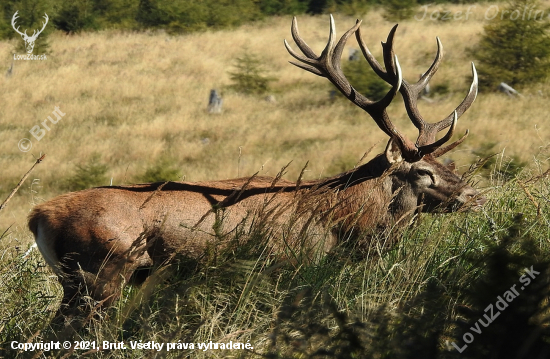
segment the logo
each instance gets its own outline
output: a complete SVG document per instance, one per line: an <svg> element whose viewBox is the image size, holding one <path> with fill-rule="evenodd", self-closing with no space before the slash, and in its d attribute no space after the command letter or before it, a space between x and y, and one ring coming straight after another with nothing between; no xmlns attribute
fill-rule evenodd
<svg viewBox="0 0 550 359"><path fill-rule="evenodd" d="M41 30L38 31L34 30L32 35L30 36L27 35L27 30L23 33L19 31L19 25L16 29L16 20L18 17L18 11L16 11L12 18L11 24L15 31L20 34L22 38L25 42L25 47L27 52L27 56L15 55L14 53L14 60L20 60L18 59L27 60L35 60L33 59L41 60L45 60L47 55L39 55L41 56L32 55L36 39L42 32L45 28L47 24L49 19L46 13L44 16L45 22Z"/></svg>

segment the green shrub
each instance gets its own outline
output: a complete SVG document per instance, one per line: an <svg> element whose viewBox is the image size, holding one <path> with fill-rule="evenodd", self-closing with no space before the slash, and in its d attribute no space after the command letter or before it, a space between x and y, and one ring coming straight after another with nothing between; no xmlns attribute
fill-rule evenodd
<svg viewBox="0 0 550 359"><path fill-rule="evenodd" d="M194 1L147 0L140 0L135 19L138 24L143 28L164 28L173 33L183 33L193 31L199 31L208 28L224 28L238 26L246 22L257 20L262 15L257 4L246 0L216 0Z"/></svg>
<svg viewBox="0 0 550 359"><path fill-rule="evenodd" d="M175 166L171 160L167 158L164 158L159 161L153 165L147 168L145 172L142 176L138 177L138 180L147 183L159 182L170 181L178 181L181 177L180 170Z"/></svg>
<svg viewBox="0 0 550 359"><path fill-rule="evenodd" d="M97 186L108 185L109 183L107 176L108 166L105 164L100 162L100 154L94 153L86 164L76 164L74 172L72 176L65 180L64 187L71 191L77 191Z"/></svg>
<svg viewBox="0 0 550 359"><path fill-rule="evenodd" d="M538 7L538 0L514 0L504 9L492 20L484 28L484 34L479 43L469 50L470 54L475 58L478 69L480 86L496 90L499 83L504 82L512 86L518 86L545 81L550 72L550 37L547 32L550 26L547 18L540 15L540 20L536 18L537 11L542 12ZM529 16L524 16L527 8Z"/></svg>
<svg viewBox="0 0 550 359"><path fill-rule="evenodd" d="M98 28L95 22L95 15L89 3L85 2L78 4L69 4L65 3L56 16L52 20L53 23L56 29L69 33L75 33L84 30L92 30Z"/></svg>
<svg viewBox="0 0 550 359"><path fill-rule="evenodd" d="M344 14L348 16L355 16L360 18L366 15L373 4L373 1L369 2L364 0L349 0L347 1L341 1L337 3L335 7L336 7L335 11Z"/></svg>
<svg viewBox="0 0 550 359"><path fill-rule="evenodd" d="M234 66L237 69L233 72L229 72L232 83L228 88L240 93L251 95L259 95L267 93L271 89L270 86L271 82L276 81L277 78L265 75L267 71L264 66L264 61L261 60L258 55L252 53L245 49L241 56L236 58Z"/></svg>
<svg viewBox="0 0 550 359"><path fill-rule="evenodd" d="M276 15L293 15L303 13L307 10L307 2L298 0L260 0L258 3L260 11L264 14L269 16Z"/></svg>
<svg viewBox="0 0 550 359"><path fill-rule="evenodd" d="M389 0L384 2L384 17L387 21L394 22L400 22L398 21L409 19L413 16L417 2L416 0Z"/></svg>
<svg viewBox="0 0 550 359"><path fill-rule="evenodd" d="M139 3L136 16L136 22L142 26L146 28L151 27L157 27L168 24L170 20L167 13L161 9L160 9L155 0L140 0Z"/></svg>

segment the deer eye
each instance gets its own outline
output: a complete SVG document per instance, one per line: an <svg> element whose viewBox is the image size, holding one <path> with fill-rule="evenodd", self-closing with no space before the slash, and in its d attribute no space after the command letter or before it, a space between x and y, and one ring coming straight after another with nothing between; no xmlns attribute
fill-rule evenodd
<svg viewBox="0 0 550 359"><path fill-rule="evenodd" d="M418 169L417 172L416 171L418 177L425 177L423 176L429 177L433 185L434 184L436 183L435 177L432 172L432 171L425 169Z"/></svg>
<svg viewBox="0 0 550 359"><path fill-rule="evenodd" d="M432 173L430 171L423 169L418 169L417 172L418 175L421 176L428 176L432 177Z"/></svg>

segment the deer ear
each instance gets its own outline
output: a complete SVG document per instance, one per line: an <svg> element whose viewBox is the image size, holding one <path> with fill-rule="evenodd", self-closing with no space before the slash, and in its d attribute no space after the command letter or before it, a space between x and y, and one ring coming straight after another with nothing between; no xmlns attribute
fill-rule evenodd
<svg viewBox="0 0 550 359"><path fill-rule="evenodd" d="M398 163L403 161L402 152L402 151L397 142L392 138L388 141L388 143L385 150L385 154L387 161L391 164Z"/></svg>

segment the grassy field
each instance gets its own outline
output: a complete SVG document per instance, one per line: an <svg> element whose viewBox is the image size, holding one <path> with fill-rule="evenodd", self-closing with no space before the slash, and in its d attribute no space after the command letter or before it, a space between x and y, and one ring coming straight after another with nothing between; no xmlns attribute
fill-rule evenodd
<svg viewBox="0 0 550 359"><path fill-rule="evenodd" d="M74 35L51 34L48 61L15 61L12 77L0 76L0 196L5 197L41 153L48 154L0 216L0 271L0 356L15 357L15 351L1 351L10 340L39 342L48 336L47 324L59 301L59 287L37 252L20 258L34 240L26 227L26 216L34 205L69 190L79 169L96 165L106 166L104 182L93 185L126 184L143 181L147 171L169 170L188 181L231 178L259 173L273 176L292 160L286 178L293 181L308 160L307 180L327 176L352 168L372 145L377 144L373 154L382 151L387 138L364 112L343 101L330 101L328 81L292 66L282 40L290 38L291 17L271 19L229 31L199 33L175 37L162 33L103 32ZM235 259L230 254L193 273L181 274L177 266L166 269L170 281L146 284L145 289L127 288L121 301L102 320L97 319L82 336L82 340L189 342L251 342L258 352L274 354L270 357L309 358L318 348L333 349L334 357L367 357L356 344L355 337L370 350L370 357L415 357L399 352L420 347L418 354L436 349L439 358L459 355L450 345L453 340L463 346L460 318L478 320L459 311L458 303L477 311L471 291L476 285L496 291L484 291L480 306L495 300L499 289L517 283L518 269L543 262L548 253L548 181L540 175L547 167L550 132L546 111L550 84L545 83L523 90L523 98L513 99L498 93L480 93L472 108L459 120L457 133L470 129L469 139L447 157L455 160L462 172L483 155L499 154L492 166L474 177L490 199L482 212L422 218L391 251L354 262L340 252L320 263L281 269L268 259L245 253ZM407 80L413 81L432 64L438 35L444 46L444 60L430 86L450 89L448 93L434 95L433 102L420 102L420 109L428 121L437 121L451 112L465 96L471 80L470 60L464 51L482 36L486 5L476 5L467 21L408 20L399 25L395 49ZM236 58L247 51L263 58L268 74L278 78L271 93L277 101L268 103L263 96L246 96L227 90ZM314 17L300 16L298 22L303 37L314 50L321 52L328 38L328 16ZM377 10L362 16L365 40L376 56L381 54L379 42L385 39L393 24L386 22ZM182 350L162 353L155 357L234 357L254 355L245 351ZM65 115L39 142L28 132L52 113L57 105ZM489 350L493 336L504 343L510 334L503 321L492 325L485 336L476 334L475 344ZM412 138L416 135L399 97L389 109L391 119ZM209 92L219 88L225 101L222 114L209 114L206 109ZM103 351L97 355L108 357L154 357L155 351L136 350ZM16 42L1 42L0 58L8 69ZM526 168L516 179L502 176L512 158L514 164L525 162ZM354 18L335 15L337 35L354 25ZM514 267L483 260L504 252ZM19 151L18 142L23 138L33 141L30 152ZM496 284L487 280L495 267L504 273ZM465 5L445 6L452 14L468 9ZM483 357L474 348L462 356ZM312 326L299 326L308 317ZM347 47L358 48L353 38ZM516 268L507 277L505 268ZM532 296L547 294L541 289ZM543 319L535 324L545 328Z"/></svg>

